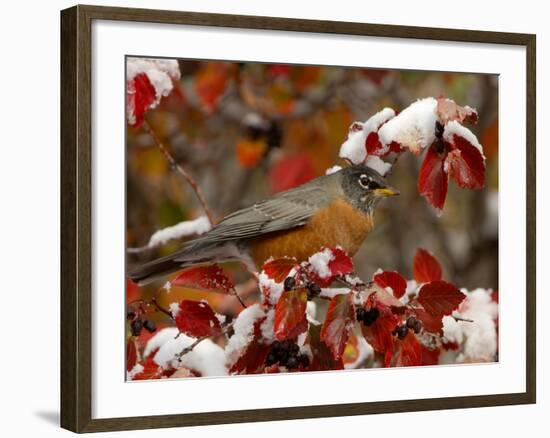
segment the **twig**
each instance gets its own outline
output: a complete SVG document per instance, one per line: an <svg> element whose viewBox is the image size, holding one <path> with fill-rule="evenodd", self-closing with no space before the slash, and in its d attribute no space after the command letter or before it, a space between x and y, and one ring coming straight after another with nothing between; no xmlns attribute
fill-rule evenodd
<svg viewBox="0 0 550 438"><path fill-rule="evenodd" d="M187 354L193 350L198 344L205 340L210 338L212 336L204 336L198 338L191 344L185 348L180 352L176 355L177 359L181 362L181 358L186 354ZM223 328L220 334L226 334L232 327L234 323L235 322L230 322L230 323L223 327Z"/></svg>
<svg viewBox="0 0 550 438"><path fill-rule="evenodd" d="M167 315L170 319L174 319L171 313L171 312L164 308L160 305L158 303L154 297L151 301L151 305L152 304L161 312Z"/></svg>
<svg viewBox="0 0 550 438"><path fill-rule="evenodd" d="M156 145L163 154L169 163L172 169L179 173L189 184L193 190L203 209L211 225L215 225L212 214L208 206L202 190L194 179L183 167L179 165L161 141L147 120L144 120L142 124L143 128L153 139Z"/></svg>
<svg viewBox="0 0 550 438"><path fill-rule="evenodd" d="M474 321L474 320L466 318L456 315L452 315L452 316L457 322L460 321L473 323Z"/></svg>
<svg viewBox="0 0 550 438"><path fill-rule="evenodd" d="M232 292L233 290L233 294L237 299L243 308L247 308L247 306L242 299L239 294L233 286Z"/></svg>

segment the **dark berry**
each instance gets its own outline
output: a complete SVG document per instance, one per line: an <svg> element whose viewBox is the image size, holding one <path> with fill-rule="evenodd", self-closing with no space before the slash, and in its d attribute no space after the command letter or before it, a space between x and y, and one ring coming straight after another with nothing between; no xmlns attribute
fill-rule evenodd
<svg viewBox="0 0 550 438"><path fill-rule="evenodd" d="M407 326L404 324L405 325L400 325L395 328L395 333L398 337L401 341L402 340L407 336L409 330Z"/></svg>
<svg viewBox="0 0 550 438"><path fill-rule="evenodd" d="M415 317L411 316L407 318L406 322L406 326L409 328L413 329L416 322L417 321Z"/></svg>
<svg viewBox="0 0 550 438"><path fill-rule="evenodd" d="M308 299L310 299L310 300L320 295L321 291L321 287L318 284L314 283L308 283L307 287L308 295Z"/></svg>
<svg viewBox="0 0 550 438"><path fill-rule="evenodd" d="M280 350L281 346L281 345L280 341L276 340L272 343L272 350L275 352Z"/></svg>
<svg viewBox="0 0 550 438"><path fill-rule="evenodd" d="M284 290L287 291L294 289L296 282L294 278L295 277L287 277L284 282Z"/></svg>
<svg viewBox="0 0 550 438"><path fill-rule="evenodd" d="M413 327L414 332L417 334L422 330L422 325L421 321L417 320L416 320Z"/></svg>
<svg viewBox="0 0 550 438"><path fill-rule="evenodd" d="M143 323L143 327L150 333L152 333L156 331L156 326L154 322L150 320L145 320Z"/></svg>
<svg viewBox="0 0 550 438"><path fill-rule="evenodd" d="M305 368L306 368L309 366L310 362L309 356L306 354L301 354L298 358L299 363Z"/></svg>
<svg viewBox="0 0 550 438"><path fill-rule="evenodd" d="M290 353L295 354L297 354L299 351L299 346L296 344L292 344L289 349Z"/></svg>
<svg viewBox="0 0 550 438"><path fill-rule="evenodd" d="M141 332L143 325L141 319L136 319L131 322L131 331L133 336L139 336Z"/></svg>
<svg viewBox="0 0 550 438"><path fill-rule="evenodd" d="M358 321L362 321L365 319L367 311L362 307L356 309L356 318Z"/></svg>
<svg viewBox="0 0 550 438"><path fill-rule="evenodd" d="M280 364L283 365L285 364L289 357L289 355L287 351L281 350L283 351L279 351L278 356L277 354L278 358Z"/></svg>
<svg viewBox="0 0 550 438"><path fill-rule="evenodd" d="M128 311L126 316L127 318L127 320L133 320L136 316L136 312L132 311Z"/></svg>
<svg viewBox="0 0 550 438"><path fill-rule="evenodd" d="M269 366L274 365L278 360L277 356L274 352L270 352L267 356L266 361L266 365Z"/></svg>
<svg viewBox="0 0 550 438"><path fill-rule="evenodd" d="M438 138L435 142L435 146L436 152L440 155L444 153L445 151L445 145L442 139Z"/></svg>
<svg viewBox="0 0 550 438"><path fill-rule="evenodd" d="M371 325L378 319L380 313L378 309L376 308L372 308L367 311L366 312L364 318L363 316L363 321L366 326L370 326Z"/></svg>
<svg viewBox="0 0 550 438"><path fill-rule="evenodd" d="M289 352L293 344L292 341L288 340L284 340L281 344L281 349L287 352Z"/></svg>
<svg viewBox="0 0 550 438"><path fill-rule="evenodd" d="M287 359L286 363L286 367L289 369L297 368L299 364L298 359L296 356L291 356Z"/></svg>

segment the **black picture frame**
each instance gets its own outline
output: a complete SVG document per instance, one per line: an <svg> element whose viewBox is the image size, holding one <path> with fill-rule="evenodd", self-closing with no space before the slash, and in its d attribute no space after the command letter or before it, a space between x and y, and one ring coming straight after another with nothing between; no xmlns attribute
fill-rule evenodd
<svg viewBox="0 0 550 438"><path fill-rule="evenodd" d="M536 214L535 140L536 136L536 35L526 34L341 22L156 10L78 5L61 12L61 375L61 426L75 432L89 432L204 425L387 413L536 403L536 286L535 282L536 244L535 226ZM106 20L290 31L463 42L472 42L524 46L526 50L526 88L527 201L526 218L527 222L526 267L527 272L526 297L526 392L519 393L312 406L171 415L92 419L92 313L91 264L92 232L91 77L91 25L94 20Z"/></svg>

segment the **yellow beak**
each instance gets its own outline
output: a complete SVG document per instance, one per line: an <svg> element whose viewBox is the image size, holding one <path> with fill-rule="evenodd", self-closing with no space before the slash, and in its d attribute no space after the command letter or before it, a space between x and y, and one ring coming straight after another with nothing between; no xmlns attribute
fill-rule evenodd
<svg viewBox="0 0 550 438"><path fill-rule="evenodd" d="M401 193L397 190L391 187L387 187L383 188L375 189L374 192L377 196L383 197L387 197L396 196L400 194Z"/></svg>

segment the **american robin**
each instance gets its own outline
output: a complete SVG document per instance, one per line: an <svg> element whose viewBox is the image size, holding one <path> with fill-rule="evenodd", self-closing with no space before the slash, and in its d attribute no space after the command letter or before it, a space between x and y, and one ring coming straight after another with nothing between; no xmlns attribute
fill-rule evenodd
<svg viewBox="0 0 550 438"><path fill-rule="evenodd" d="M390 187L382 176L375 170L363 165L354 165L342 169L337 172L317 178L293 189L278 194L268 199L228 215L207 233L186 243L183 248L167 256L146 263L130 273L131 279L139 284L145 284L158 278L193 265L215 263L238 260L243 262L251 269L257 271L268 258L294 257L299 261L304 261L324 247L341 247L352 257L373 227L373 215L375 206L381 198L398 195L398 191Z"/></svg>

